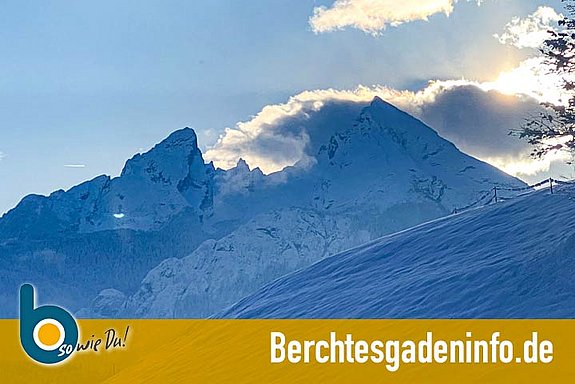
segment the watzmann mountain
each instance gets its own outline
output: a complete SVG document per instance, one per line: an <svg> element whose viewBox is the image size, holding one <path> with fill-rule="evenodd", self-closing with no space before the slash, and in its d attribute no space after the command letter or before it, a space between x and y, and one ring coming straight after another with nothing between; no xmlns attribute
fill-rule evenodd
<svg viewBox="0 0 575 384"><path fill-rule="evenodd" d="M206 164L198 147L195 133L190 129L178 130L148 152L131 158L118 178L102 176L64 192L58 191L47 197L29 196L0 219L0 262L2 315L11 316L16 312L16 290L21 281L32 282L41 288L41 302L57 296L60 303L89 317L206 317L218 312L273 280L329 256L393 232L444 216L477 200L494 186L517 187L523 183L489 165L463 153L423 123L376 97L371 104L346 106L330 105L308 118L310 138L305 161L268 176L240 161L234 169L225 171Z"/></svg>

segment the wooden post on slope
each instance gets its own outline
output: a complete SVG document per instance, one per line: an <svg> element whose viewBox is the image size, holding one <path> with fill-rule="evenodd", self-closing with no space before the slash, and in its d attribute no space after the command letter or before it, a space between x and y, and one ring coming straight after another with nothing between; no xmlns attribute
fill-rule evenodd
<svg viewBox="0 0 575 384"><path fill-rule="evenodd" d="M553 194L554 193L553 188L553 178L549 178L550 190L551 194Z"/></svg>

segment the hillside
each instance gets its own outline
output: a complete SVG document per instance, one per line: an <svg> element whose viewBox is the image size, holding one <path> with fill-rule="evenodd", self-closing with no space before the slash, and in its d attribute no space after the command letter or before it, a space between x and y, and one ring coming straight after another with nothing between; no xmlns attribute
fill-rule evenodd
<svg viewBox="0 0 575 384"><path fill-rule="evenodd" d="M575 186L564 186L550 194L549 189L533 192L509 201L451 216L385 237L321 261L308 268L284 277L268 285L222 313L222 317L243 318L575 318L575 220Z"/></svg>

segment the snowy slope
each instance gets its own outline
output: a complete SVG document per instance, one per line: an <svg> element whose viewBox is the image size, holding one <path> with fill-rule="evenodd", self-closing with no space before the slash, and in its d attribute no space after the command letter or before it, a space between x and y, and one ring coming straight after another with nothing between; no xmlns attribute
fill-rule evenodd
<svg viewBox="0 0 575 384"><path fill-rule="evenodd" d="M449 214L456 208L469 204L495 185L518 186L522 183L490 166L466 155L418 120L377 98L352 121L330 127L334 133L326 138L325 132L310 138L310 150L316 149L313 164L300 164L267 178L254 171L241 183L239 175L246 172L246 164L240 163L236 169L224 174L227 180L234 180L233 184L216 182L217 193L214 199L214 215L207 223L230 217L256 215L223 238L208 241L184 259L166 260L148 274L135 294L127 300L125 317L203 317L211 315L280 276L342 251L389 233ZM228 195L230 187L237 192ZM97 310L91 316L99 316Z"/></svg>
<svg viewBox="0 0 575 384"><path fill-rule="evenodd" d="M225 311L221 316L235 318L510 318L575 318L575 219L575 186L561 187L553 196L548 189L528 194L509 201L455 215L394 234L326 259L308 268L279 279Z"/></svg>

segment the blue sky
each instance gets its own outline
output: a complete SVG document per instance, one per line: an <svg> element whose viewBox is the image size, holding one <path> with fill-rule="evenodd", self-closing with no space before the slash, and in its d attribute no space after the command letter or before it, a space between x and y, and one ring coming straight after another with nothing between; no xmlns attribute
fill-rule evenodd
<svg viewBox="0 0 575 384"><path fill-rule="evenodd" d="M46 1L9 0L2 2L0 25L0 214L12 207L25 195L31 193L45 194L60 188L66 188L103 173L117 175L128 157L150 147L176 129L186 126L196 128L202 148L211 147L225 128L249 119L267 105L283 103L291 96L307 90L324 89L353 89L359 85L375 85L414 91L424 88L429 80L465 79L480 82L494 81L501 72L513 69L535 52L502 44L495 38L515 16L524 17L532 13L541 5L550 5L560 11L560 1L486 0L478 7L475 1L459 0L448 17L443 13L434 14L426 21L417 20L379 30L377 35L353 27L315 34L309 21L317 6L333 7L334 1L281 0L139 1Z"/></svg>

